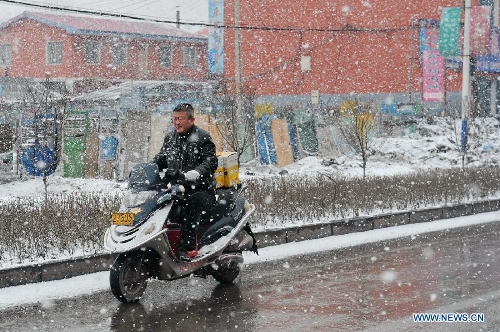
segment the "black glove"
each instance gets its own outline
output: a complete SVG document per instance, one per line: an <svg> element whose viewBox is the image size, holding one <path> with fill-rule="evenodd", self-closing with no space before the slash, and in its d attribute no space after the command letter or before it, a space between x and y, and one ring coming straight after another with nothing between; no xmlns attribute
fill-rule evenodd
<svg viewBox="0 0 500 332"><path fill-rule="evenodd" d="M180 177L180 171L175 169L170 169L170 168L165 171L165 172L163 180L168 183L172 181L175 181L179 179Z"/></svg>

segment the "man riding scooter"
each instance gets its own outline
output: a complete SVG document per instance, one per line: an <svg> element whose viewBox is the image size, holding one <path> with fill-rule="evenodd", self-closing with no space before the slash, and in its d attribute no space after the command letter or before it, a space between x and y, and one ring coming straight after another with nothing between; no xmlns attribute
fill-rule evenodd
<svg viewBox="0 0 500 332"><path fill-rule="evenodd" d="M181 183L185 186L184 198L176 201L172 210L179 212L181 227L179 245L176 251L176 255L179 260L187 261L196 256L198 252L196 235L202 215L215 205L215 183L214 174L218 164L216 153L216 148L209 133L195 125L194 107L186 102L176 106L172 113L172 119L175 129L166 135L160 152L153 158L153 162L157 164L160 171L165 170L164 180L172 184Z"/></svg>

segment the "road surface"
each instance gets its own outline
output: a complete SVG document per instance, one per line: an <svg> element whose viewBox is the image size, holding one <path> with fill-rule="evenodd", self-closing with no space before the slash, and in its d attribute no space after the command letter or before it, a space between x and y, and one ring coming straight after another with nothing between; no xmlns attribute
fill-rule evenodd
<svg viewBox="0 0 500 332"><path fill-rule="evenodd" d="M203 279L191 278L171 282L151 281L142 300L137 304L120 304L109 291L76 298L44 302L0 311L0 331L73 331L259 331L500 331L500 222L411 237L335 251L247 265L234 285L221 286L212 278ZM432 319L447 319L455 322L414 322L413 314L436 314ZM457 322L457 320L475 320L470 322Z"/></svg>

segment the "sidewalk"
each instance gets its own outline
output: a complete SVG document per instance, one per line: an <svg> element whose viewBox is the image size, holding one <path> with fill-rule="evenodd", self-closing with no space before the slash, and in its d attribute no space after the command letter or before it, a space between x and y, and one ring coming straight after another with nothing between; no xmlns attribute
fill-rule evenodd
<svg viewBox="0 0 500 332"><path fill-rule="evenodd" d="M261 232L255 234L259 248L326 237L409 224L413 224L477 214L487 212L497 211L500 206L500 199L475 203L455 205L437 208L407 212L392 213L366 217L361 217L326 223L300 226L284 229ZM109 254L76 258L72 260L58 261L0 270L0 288L62 279L102 271L107 271L113 259L113 255Z"/></svg>

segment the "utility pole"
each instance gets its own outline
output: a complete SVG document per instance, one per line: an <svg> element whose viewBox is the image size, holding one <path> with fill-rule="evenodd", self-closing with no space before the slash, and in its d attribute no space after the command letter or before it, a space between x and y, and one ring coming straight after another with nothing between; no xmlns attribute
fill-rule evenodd
<svg viewBox="0 0 500 332"><path fill-rule="evenodd" d="M468 124L468 117L470 114L470 42L471 20L471 0L465 0L465 11L464 34L463 59L462 60L463 75L462 86L462 112L461 141L462 163L462 169L465 165L465 156L467 148Z"/></svg>
<svg viewBox="0 0 500 332"><path fill-rule="evenodd" d="M465 10L464 33L464 42L463 51L462 70L463 68L462 77L462 107L461 111L462 120L470 115L470 42L471 20L471 0L465 0Z"/></svg>
<svg viewBox="0 0 500 332"><path fill-rule="evenodd" d="M414 39L415 23L415 19L412 15L411 21L411 25L410 44L409 64L409 68L408 89L408 103L411 104L412 102L412 91L413 77L414 55Z"/></svg>
<svg viewBox="0 0 500 332"><path fill-rule="evenodd" d="M176 26L179 30L180 26L180 13L179 6L176 6Z"/></svg>
<svg viewBox="0 0 500 332"><path fill-rule="evenodd" d="M242 86L241 63L241 42L240 19L240 0L235 0L235 56L235 77L236 109L236 113L237 125L241 124L243 109Z"/></svg>
<svg viewBox="0 0 500 332"><path fill-rule="evenodd" d="M490 106L490 115L493 116L497 114L497 94L496 92L498 83L496 78L494 78L491 82ZM498 27L499 23L499 0L494 0L493 5L492 12L493 10L493 25L495 28Z"/></svg>

